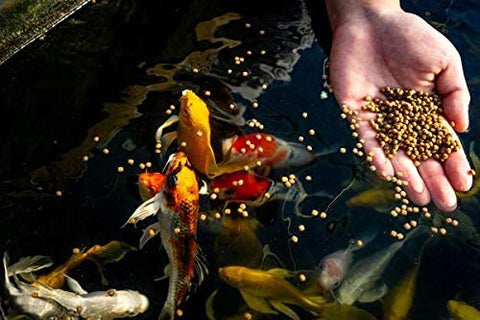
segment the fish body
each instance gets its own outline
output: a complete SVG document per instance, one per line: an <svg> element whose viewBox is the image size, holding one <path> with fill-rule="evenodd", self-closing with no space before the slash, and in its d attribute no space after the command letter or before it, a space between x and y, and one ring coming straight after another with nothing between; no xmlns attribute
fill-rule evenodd
<svg viewBox="0 0 480 320"><path fill-rule="evenodd" d="M168 274L169 278L169 288L166 301L159 319L174 319L176 309L193 286L193 280L197 275L200 283L207 271L202 259L200 249L196 240L198 211L199 211L199 189L196 175L184 152L178 152L170 157L165 175L166 179L160 195L160 209L157 214L159 230L163 245L167 253L170 263Z"/></svg>
<svg viewBox="0 0 480 320"><path fill-rule="evenodd" d="M347 205L353 207L362 207L373 208L381 212L386 211L392 204L395 201L394 196L394 191L390 189L384 188L375 189L366 190L358 194L347 200Z"/></svg>
<svg viewBox="0 0 480 320"><path fill-rule="evenodd" d="M295 305L312 312L317 312L324 300L318 297L307 296L283 278L291 276L291 272L284 269L271 269L267 271L258 269L251 269L240 266L230 266L219 269L219 274L222 279L230 285L239 290L247 304L254 310L263 313L278 314L278 310L292 319L299 319L298 315L284 304Z"/></svg>
<svg viewBox="0 0 480 320"><path fill-rule="evenodd" d="M385 300L384 307L384 320L403 320L407 319L408 314L413 302L419 267L417 263L410 271L388 295Z"/></svg>
<svg viewBox="0 0 480 320"><path fill-rule="evenodd" d="M76 293L59 289L54 289L42 284L35 286L17 279L16 272L22 273L22 270L13 270L13 275L16 283L12 283L9 278L7 268L7 258L5 254L3 261L5 276L4 282L9 296L11 297L15 305L19 307L23 312L37 319L59 320L68 318L73 319L112 320L119 318L132 317L144 312L149 307L148 299L143 295L136 291L126 290L112 290L88 293L74 280L69 277L71 286L76 288Z"/></svg>
<svg viewBox="0 0 480 320"><path fill-rule="evenodd" d="M412 235L416 233L419 229L415 229L402 241L398 241L381 250L376 252L370 256L355 263L350 269L341 283L337 291L336 296L339 303L351 305L357 300L362 299L362 295L375 296L372 291L377 290L379 293L376 298L380 298L386 291L381 287L377 287L376 284L381 277L384 270L398 251L402 248L404 244ZM364 302L374 302L372 301L368 301L364 300Z"/></svg>
<svg viewBox="0 0 480 320"><path fill-rule="evenodd" d="M247 158L261 162L262 167L273 168L286 168L303 166L313 161L316 155L306 150L305 146L301 144L285 141L270 134L262 133L249 133L244 135L235 137L230 139L224 140L223 145L224 154L227 158L232 157Z"/></svg>
<svg viewBox="0 0 480 320"><path fill-rule="evenodd" d="M334 303L327 303L322 305L319 319L324 320L376 320L376 318L368 312L366 311L350 305Z"/></svg>
<svg viewBox="0 0 480 320"><path fill-rule="evenodd" d="M69 273L84 261L88 259L96 263L102 276L102 280L105 284L106 279L104 279L102 271L102 266L107 263L116 262L122 259L128 251L136 250L135 248L123 242L114 240L104 245L95 245L86 251L83 251L73 254L70 259L50 272L42 275L34 282L34 285L42 284L54 289L58 289L63 287L66 280L65 276Z"/></svg>
<svg viewBox="0 0 480 320"><path fill-rule="evenodd" d="M139 175L138 180L139 193L143 201L145 201L151 198L161 191L162 188L165 181L165 174L158 172L144 172Z"/></svg>
<svg viewBox="0 0 480 320"><path fill-rule="evenodd" d="M476 195L480 192L480 179L477 177L474 182L472 187L469 191L465 192L456 192L458 198L463 199L468 199ZM475 152L474 147L474 143L470 144L470 149L469 154L472 161L475 172L480 173L480 159Z"/></svg>
<svg viewBox="0 0 480 320"><path fill-rule="evenodd" d="M453 320L469 320L480 319L480 311L464 302L452 300L447 301L447 309Z"/></svg>

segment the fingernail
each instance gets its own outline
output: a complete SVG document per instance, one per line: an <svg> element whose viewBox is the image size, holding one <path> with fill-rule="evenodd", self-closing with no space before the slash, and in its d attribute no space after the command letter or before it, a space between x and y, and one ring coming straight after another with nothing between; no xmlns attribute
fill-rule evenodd
<svg viewBox="0 0 480 320"><path fill-rule="evenodd" d="M413 191L420 194L421 193L424 191L424 185L421 180L415 179L411 183Z"/></svg>
<svg viewBox="0 0 480 320"><path fill-rule="evenodd" d="M445 203L448 208L452 208L456 206L457 205L457 201L455 193L454 195L447 198L446 203Z"/></svg>

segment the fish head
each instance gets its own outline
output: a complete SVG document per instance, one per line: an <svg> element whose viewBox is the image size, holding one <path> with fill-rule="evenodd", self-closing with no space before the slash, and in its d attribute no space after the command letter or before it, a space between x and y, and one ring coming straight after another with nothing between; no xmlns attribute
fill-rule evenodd
<svg viewBox="0 0 480 320"><path fill-rule="evenodd" d="M165 175L159 172L144 172L139 175L138 180L138 185L140 194L143 200L146 200L151 198L161 191L165 180Z"/></svg>
<svg viewBox="0 0 480 320"><path fill-rule="evenodd" d="M184 90L180 99L180 112L179 114L180 122L193 130L209 127L210 116L210 112L205 102L191 90Z"/></svg>
<svg viewBox="0 0 480 320"><path fill-rule="evenodd" d="M185 153L180 151L171 156L167 165L165 176L165 182L162 190L164 199L166 200L166 206L176 212L189 212L198 209L199 195L199 188L196 174Z"/></svg>
<svg viewBox="0 0 480 320"><path fill-rule="evenodd" d="M221 200L244 201L254 201L262 197L269 189L273 182L270 180L245 171L239 171L227 174L226 174L216 178L210 182L210 189L218 195Z"/></svg>
<svg viewBox="0 0 480 320"><path fill-rule="evenodd" d="M319 285L325 290L332 290L338 286L345 275L345 266L341 256L335 253L326 257L320 262L319 266L320 272L317 278Z"/></svg>
<svg viewBox="0 0 480 320"><path fill-rule="evenodd" d="M111 303L109 306L109 309L113 317L133 317L138 315L146 311L149 306L149 302L148 298L144 295L136 291L130 290L108 290L108 296L112 298Z"/></svg>
<svg viewBox="0 0 480 320"><path fill-rule="evenodd" d="M220 278L226 282L226 283L235 288L239 289L243 287L244 285L244 280L246 267L236 266L226 266L228 267L223 267L218 270Z"/></svg>

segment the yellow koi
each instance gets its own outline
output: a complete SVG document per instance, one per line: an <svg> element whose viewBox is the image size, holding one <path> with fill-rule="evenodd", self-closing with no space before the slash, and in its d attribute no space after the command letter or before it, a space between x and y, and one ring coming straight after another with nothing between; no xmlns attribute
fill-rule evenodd
<svg viewBox="0 0 480 320"><path fill-rule="evenodd" d="M369 189L362 192L358 194L347 200L347 205L357 207L367 207L374 208L381 211L385 211L391 206L394 201L394 191L391 189L383 188L377 189Z"/></svg>
<svg viewBox="0 0 480 320"><path fill-rule="evenodd" d="M277 314L280 312L292 319L296 320L300 320L296 312L289 308L287 304L295 305L314 313L321 311L321 305L325 302L323 298L318 296L307 296L284 279L294 275L294 273L284 269L277 268L266 271L258 269L251 269L239 266L227 266L219 269L219 276L226 282L233 287L239 290L242 296L249 307L256 311L267 314Z"/></svg>
<svg viewBox="0 0 480 320"><path fill-rule="evenodd" d="M136 249L126 243L114 240L102 246L100 245L95 245L86 251L81 251L72 255L70 259L50 272L39 276L36 282L47 286L53 289L58 289L63 287L66 281L65 275L69 273L85 260L91 260L96 264L101 275L103 284L107 286L107 282L102 272L103 266L108 263L117 262L123 258L125 254Z"/></svg>
<svg viewBox="0 0 480 320"><path fill-rule="evenodd" d="M214 177L223 174L241 170L247 165L252 165L256 162L254 158L246 157L236 157L230 158L221 163L217 163L211 144L210 112L205 102L191 90L184 90L180 99L180 111L179 116L173 116L166 121L163 125L159 127L156 133L156 139L165 149L176 137L179 149L185 153L191 164L200 172L210 177ZM178 121L177 131L168 133L164 135L163 129Z"/></svg>
<svg viewBox="0 0 480 320"><path fill-rule="evenodd" d="M461 199L467 199L478 194L480 191L480 178L479 180L478 178L474 180L474 183L471 189L467 192L456 192L458 198ZM469 153L470 157L472 161L475 172L479 173L480 175L480 161L479 157L475 154L474 147L474 143L471 143Z"/></svg>
<svg viewBox="0 0 480 320"><path fill-rule="evenodd" d="M452 300L447 301L447 309L453 320L469 320L480 319L480 311L464 302Z"/></svg>
<svg viewBox="0 0 480 320"><path fill-rule="evenodd" d="M384 307L384 320L403 320L407 319L407 317L413 303L418 272L419 268L419 264L416 264L410 271L397 285L388 295L385 302Z"/></svg>

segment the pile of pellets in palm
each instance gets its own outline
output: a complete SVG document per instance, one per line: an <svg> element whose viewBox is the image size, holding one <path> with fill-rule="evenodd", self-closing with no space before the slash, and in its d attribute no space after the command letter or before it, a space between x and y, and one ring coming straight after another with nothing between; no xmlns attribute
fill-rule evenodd
<svg viewBox="0 0 480 320"><path fill-rule="evenodd" d="M411 89L383 87L381 91L386 99L366 97L366 103L361 109L376 113L376 118L369 121L376 134L376 139L388 157L392 158L400 149L418 166L421 162L432 158L441 162L445 161L451 153L460 149L462 145L454 137L447 126L443 113L441 96Z"/></svg>

